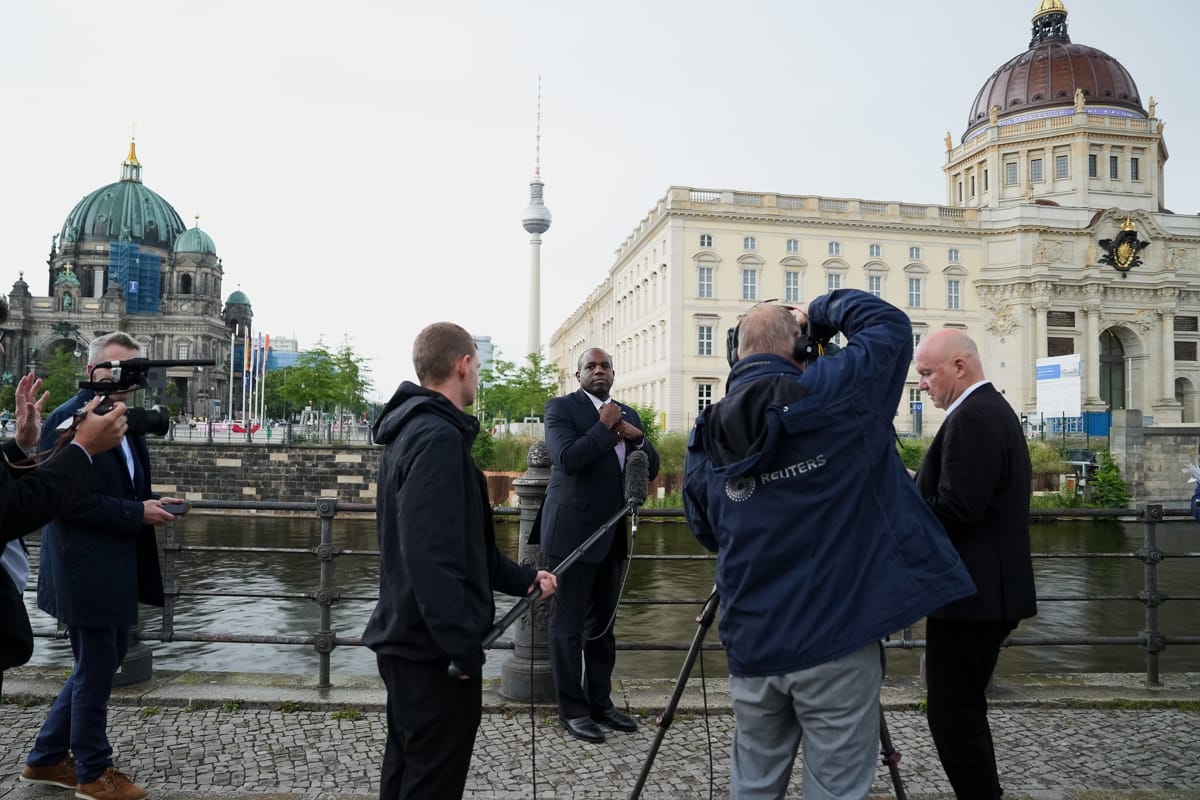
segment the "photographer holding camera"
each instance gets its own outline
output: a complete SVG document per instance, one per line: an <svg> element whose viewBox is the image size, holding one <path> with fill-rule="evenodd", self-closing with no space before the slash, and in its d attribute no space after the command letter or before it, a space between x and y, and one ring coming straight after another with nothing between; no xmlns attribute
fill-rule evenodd
<svg viewBox="0 0 1200 800"><path fill-rule="evenodd" d="M138 601L161 607L164 598L154 526L175 520L162 506L180 500L157 497L151 490L149 454L143 435L128 431L118 446L92 456L97 490L67 509L43 530L37 606L67 626L76 665L54 702L19 778L23 781L75 788L76 796L88 800L139 800L148 794L112 765L112 750L107 737L107 706L114 674L125 657L131 629L138 619ZM59 436L58 424L76 415L97 393L107 395L101 407L117 402L106 414L124 414L123 402L132 384L113 373L110 362L140 357L141 345L126 333L116 332L95 339L90 345L88 369L92 384L51 413L43 428L41 450L52 450ZM97 391L109 383L113 392Z"/></svg>
<svg viewBox="0 0 1200 800"><path fill-rule="evenodd" d="M912 327L905 313L867 292L839 289L798 308L766 304L750 310L731 337L733 365L725 397L700 415L689 441L685 467L684 508L689 525L702 544L718 553L716 582L721 604L720 635L727 653L735 727L731 759L730 798L784 798L803 730L804 800L858 800L867 796L873 781L880 734L881 639L951 601L971 594L975 588L943 529L916 490L896 451L892 422L912 358ZM849 341L838 353L817 358L818 346L840 331Z"/></svg>

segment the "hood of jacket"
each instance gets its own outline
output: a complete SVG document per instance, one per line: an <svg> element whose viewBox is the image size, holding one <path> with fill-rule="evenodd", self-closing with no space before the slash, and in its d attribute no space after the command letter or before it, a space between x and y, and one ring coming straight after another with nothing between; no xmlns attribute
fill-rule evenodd
<svg viewBox="0 0 1200 800"><path fill-rule="evenodd" d="M372 429L374 440L377 444L386 445L395 440L408 422L418 414L431 413L441 416L461 431L468 447L472 445L480 427L478 419L459 409L443 394L405 380L397 389L384 408Z"/></svg>
<svg viewBox="0 0 1200 800"><path fill-rule="evenodd" d="M729 378L727 393L723 401L706 409L698 425L703 427L706 453L714 471L728 477L738 477L756 471L761 464L770 462L786 423L784 416L790 405L808 396L811 392L802 382L805 370L788 359L775 354L761 354L747 357L736 363Z"/></svg>

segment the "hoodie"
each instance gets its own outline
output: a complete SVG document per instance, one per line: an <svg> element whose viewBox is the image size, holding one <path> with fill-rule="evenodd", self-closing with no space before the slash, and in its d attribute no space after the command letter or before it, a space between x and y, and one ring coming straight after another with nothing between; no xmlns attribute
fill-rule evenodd
<svg viewBox="0 0 1200 800"><path fill-rule="evenodd" d="M517 565L496 549L494 526L484 477L474 464L470 449L479 428L478 420L459 409L444 395L406 381L400 385L374 426L375 441L385 447L378 473L377 527L381 562L379 600L362 636L363 643L378 653L416 660L454 661L468 676L479 677L484 658L480 642L494 623L493 589L514 595L523 595L537 576L533 567Z"/></svg>

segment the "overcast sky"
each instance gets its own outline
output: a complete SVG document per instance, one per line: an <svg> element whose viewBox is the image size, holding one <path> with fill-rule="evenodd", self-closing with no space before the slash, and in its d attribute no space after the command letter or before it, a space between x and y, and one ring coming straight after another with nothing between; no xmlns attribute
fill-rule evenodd
<svg viewBox="0 0 1200 800"><path fill-rule="evenodd" d="M529 244L520 222L534 165L538 75L542 76L542 171L554 224L544 238L542 265L542 342L604 277L617 248L670 185L944 203L944 135L960 140L976 91L998 66L1027 48L1036 0L994 2L863 0L858 2L657 0L603 2L268 2L264 0L117 2L38 1L10 5L0 28L0 151L6 159L0 209L3 240L0 287L5 292L22 270L34 293L43 293L50 241L79 198L119 177L133 122L144 183L212 236L225 267L223 295L241 288L253 302L256 330L336 347L345 340L370 361L377 398L411 376L411 341L423 325L447 318L492 339L510 361L523 358L527 336ZM1145 104L1154 95L1171 155L1166 167L1166 202L1176 213L1200 213L1200 113L1195 36L1200 27L1200 3L1067 0L1071 40L1107 51L1132 73Z"/></svg>

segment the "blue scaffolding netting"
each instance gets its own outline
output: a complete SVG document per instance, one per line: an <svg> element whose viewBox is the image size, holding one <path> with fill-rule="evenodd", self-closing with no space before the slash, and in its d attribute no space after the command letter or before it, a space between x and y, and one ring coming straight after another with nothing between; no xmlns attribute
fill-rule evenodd
<svg viewBox="0 0 1200 800"><path fill-rule="evenodd" d="M125 292L127 314L158 314L160 303L160 280L162 265L161 257L141 250L137 244L131 242L111 241L110 246L109 280L115 281Z"/></svg>

